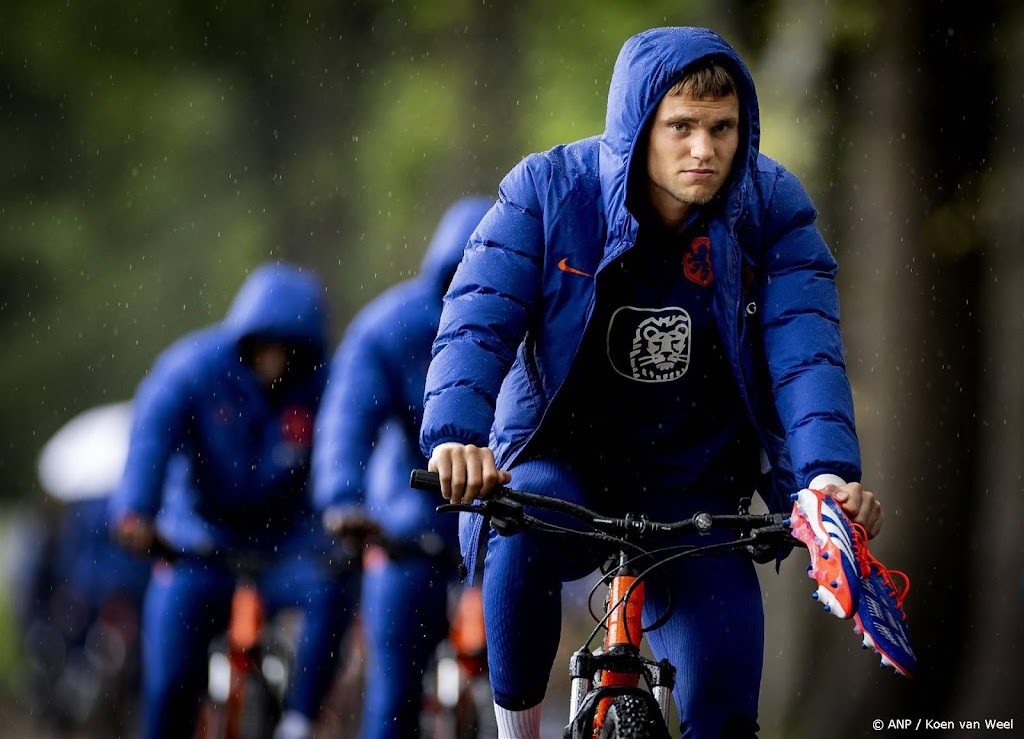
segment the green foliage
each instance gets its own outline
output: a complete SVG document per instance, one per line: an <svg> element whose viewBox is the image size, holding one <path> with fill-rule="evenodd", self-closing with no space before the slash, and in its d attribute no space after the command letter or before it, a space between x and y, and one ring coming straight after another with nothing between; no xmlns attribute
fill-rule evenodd
<svg viewBox="0 0 1024 739"><path fill-rule="evenodd" d="M603 130L609 83L617 54L625 39L647 28L665 25L694 25L696 7L702 3L653 0L642 3L594 3L583 0L569 0L559 3L533 2L528 12L535 22L523 40L524 78L524 96L519 103L517 114L529 136L527 143L530 150L542 150L557 144L598 134Z"/></svg>

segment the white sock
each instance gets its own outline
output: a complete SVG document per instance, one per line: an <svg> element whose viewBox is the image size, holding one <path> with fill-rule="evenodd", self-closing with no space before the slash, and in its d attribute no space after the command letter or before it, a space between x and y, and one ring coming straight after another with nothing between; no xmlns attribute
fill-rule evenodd
<svg viewBox="0 0 1024 739"><path fill-rule="evenodd" d="M519 711L510 711L495 704L494 708L498 730L498 739L540 739L541 704Z"/></svg>

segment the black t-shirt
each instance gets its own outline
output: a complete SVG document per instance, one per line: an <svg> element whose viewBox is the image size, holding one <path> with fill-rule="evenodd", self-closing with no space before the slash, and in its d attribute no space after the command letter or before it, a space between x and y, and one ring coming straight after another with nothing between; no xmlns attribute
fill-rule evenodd
<svg viewBox="0 0 1024 739"><path fill-rule="evenodd" d="M713 311L714 276L710 256L711 244L700 224L694 224L679 236L654 226L642 228L636 245L602 272L597 283L595 309L569 376L556 400L545 445L617 497L641 493L657 510L659 498L677 499L681 491L711 497L724 487L730 501L753 492L758 472L758 443L736 383Z"/></svg>

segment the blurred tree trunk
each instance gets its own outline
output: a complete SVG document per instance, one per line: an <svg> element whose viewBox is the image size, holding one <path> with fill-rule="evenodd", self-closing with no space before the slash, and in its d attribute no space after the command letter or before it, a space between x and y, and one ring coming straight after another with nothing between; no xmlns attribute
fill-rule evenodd
<svg viewBox="0 0 1024 739"><path fill-rule="evenodd" d="M1020 479L989 452L980 469L989 477L977 485L980 392L979 358L983 333L993 344L989 374L1019 358L1019 338L1008 346L1004 329L979 312L980 300L990 285L979 282L981 233L973 216L992 131L991 60L987 54L995 12L988 4L947 5L918 1L896 6L864 6L871 14L862 34L836 55L837 110L835 143L841 182L832 208L843 229L833 243L839 260L848 366L854 390L867 487L879 493L887 515L883 535L871 543L871 552L890 568L908 571L914 586L905 604L921 670L914 682L898 681L890 671L867 671L861 664L878 656L856 653L857 636L843 632L847 648L819 629L846 632L849 624L826 624L810 635L805 655L809 667L793 698L792 723L801 736L814 736L825 718L837 736L866 734L870 719L907 716L973 719L992 717L997 683L978 697L970 712L949 715L963 687L950 678L969 664L992 661L1011 624L1005 600L974 607L970 602L994 598L996 576L1019 598L1019 567L997 567L984 585L969 578L986 565L971 563L965 543L978 526L993 529L978 506L976 489L998 491L988 497L989 519L1013 510L1000 495L1016 495L1019 509ZM1019 408L1019 379L1015 379L1016 407L990 376L990 426ZM1016 211L1002 229L1005 239L1021 231ZM990 297L990 311L998 316L1005 308L1001 292ZM994 270L1009 260L1006 248L993 250ZM1020 677L1020 666L1001 670L989 668L993 676ZM1020 551L1015 539L1008 536L1005 545ZM979 559L999 554L978 549ZM988 616L985 631L975 616ZM821 680L823 670L836 679Z"/></svg>
<svg viewBox="0 0 1024 739"><path fill-rule="evenodd" d="M460 129L452 132L463 144L444 172L438 172L438 190L443 193L471 192L497 196L498 184L507 172L525 154L522 129L508 125L517 115L518 101L526 95L521 48L523 44L523 9L519 4L498 2L474 4L472 23L459 46L460 63L468 69L479 70L479 76L469 76L467 88L462 92L464 114Z"/></svg>
<svg viewBox="0 0 1024 739"><path fill-rule="evenodd" d="M1020 132L1024 130L1024 99L1020 94L1019 71L1024 65L1024 9L1014 4L999 27L998 43L1000 60L998 100L1005 106L994 136L994 173L984 192L982 212L987 237L979 277L981 296L980 311L984 329L980 355L982 383L979 406L979 468L975 492L969 504L976 509L974 529L962 541L966 546L959 551L969 560L970 585L960 594L969 612L970 629L964 634L966 666L958 675L955 709L957 717L1021 718L1020 693L1024 680L1024 552L1020 540L1024 509L1024 482L1020 455L1024 447L1024 383L1020 374L1024 364L1024 310L1020 301L1024 291L1024 214L1019 202L1024 190L1024 153L1020 145Z"/></svg>
<svg viewBox="0 0 1024 739"><path fill-rule="evenodd" d="M837 736L866 734L871 718L915 715L965 719L991 717L1007 703L1022 674L1016 651L1020 608L1020 547L1010 530L1020 523L1021 382L1009 368L1021 366L1021 310L1013 312L1012 295L1020 295L1021 267L1013 262L1024 226L1019 207L998 209L987 266L979 258L983 235L973 217L992 132L991 37L997 9L986 3L951 6L917 1L897 6L861 5L859 15L839 12L831 17L836 111L831 144L839 176L826 198L824 228L839 260L847 359L857 409L866 487L879 493L886 512L886 528L870 549L886 566L908 571L915 585L905 605L921 668L917 681L896 680L891 672L865 668L879 657L861 653L850 623L833 622L803 606L799 592L785 611L800 637L795 643L768 646L766 675L790 676L788 697L766 681L763 714L781 710L795 736L816 736L824 721ZM1020 182L1020 154L1014 150L991 199L1009 206ZM1018 108L1006 123L1008 155L1011 134L1024 124L1017 93L1008 78L1006 96ZM1020 57L1004 62L1007 78L1019 67ZM775 31L790 49L801 45L791 35ZM792 87L822 84L802 74ZM771 652L793 652L795 666ZM960 695L964 712L948 715ZM950 679L968 665L962 685ZM778 4L784 17L796 0ZM974 531L974 547L964 546Z"/></svg>
<svg viewBox="0 0 1024 739"><path fill-rule="evenodd" d="M346 185L339 188L337 179L302 181L299 172L310 172L309 160L327 160L335 172L348 170L355 156L354 133L364 110L366 92L375 79L365 68L381 49L397 46L393 23L379 22L384 12L372 3L356 2L339 4L313 3L305 14L284 6L271 6L274 22L256 30L243 46L245 51L225 60L249 83L252 131L264 160L258 165L265 177L277 214L273 258L294 260L314 267L321 274L329 275L360 228L365 208L361 204L358 183L343 175L339 180Z"/></svg>
<svg viewBox="0 0 1024 739"><path fill-rule="evenodd" d="M907 28L914 28L919 21L910 3L888 10L886 20L863 42L838 58L836 68L839 106L834 141L839 170L839 185L833 205L836 230L833 246L839 261L848 370L854 392L866 487L879 493L887 511L886 534L871 549L884 560L916 572L914 539L924 540L935 534L903 514L914 510L913 500L927 463L917 438L924 422L926 400L922 388L922 363L913 355L924 342L930 274L915 252L915 235L921 228L923 205L916 174L921 171L921 138L916 131L912 56ZM878 674L876 655L862 654L851 622L839 622L822 615L803 655L806 668L793 698L791 720L799 736L814 736L825 720L836 736L858 736L885 705L900 705L891 698L903 688L890 673Z"/></svg>
<svg viewBox="0 0 1024 739"><path fill-rule="evenodd" d="M827 167L822 165L822 152L826 147L828 112L821 104L831 52L830 38L820 30L829 20L829 9L815 0L780 0L773 9L770 36L764 40L756 65L756 81L761 110L762 152L780 159L785 166L799 176L816 202L822 188L814 186L827 175ZM806 667L816 662L823 650L830 654L844 649L853 636L833 620L825 617L809 596L815 590L803 572L807 555L797 552L784 563L779 577L770 567L759 568L765 604L766 642L764 677L761 690L760 721L766 736L773 736L780 726L797 721L789 714L806 715L806 706L795 698L817 679ZM832 243L826 229L836 230L837 224L826 216L819 225Z"/></svg>

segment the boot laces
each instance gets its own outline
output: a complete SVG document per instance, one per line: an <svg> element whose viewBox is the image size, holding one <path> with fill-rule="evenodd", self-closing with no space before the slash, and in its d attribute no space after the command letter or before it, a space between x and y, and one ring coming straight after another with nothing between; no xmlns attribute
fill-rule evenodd
<svg viewBox="0 0 1024 739"><path fill-rule="evenodd" d="M894 599L904 620L906 616L902 612L903 603L910 589L910 579L903 571L889 569L870 553L868 546L868 537L866 531L860 523L853 523L855 543L860 556L860 567L862 579L868 577L873 569L877 570L889 591L889 595ZM902 582L899 587L894 580L892 576L898 576Z"/></svg>

